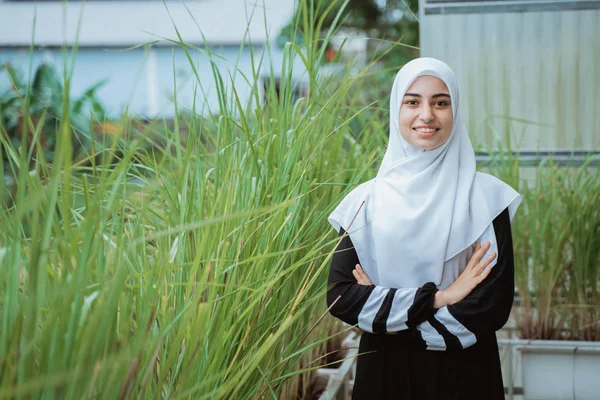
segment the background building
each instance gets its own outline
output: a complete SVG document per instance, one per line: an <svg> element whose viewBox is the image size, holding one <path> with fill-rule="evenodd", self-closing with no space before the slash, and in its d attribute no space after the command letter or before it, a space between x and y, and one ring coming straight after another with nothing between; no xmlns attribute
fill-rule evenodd
<svg viewBox="0 0 600 400"><path fill-rule="evenodd" d="M600 1L540 0L500 1L496 0L476 1L454 0L420 0L420 39L421 55L439 58L447 62L457 73L462 93L461 107L472 134L485 134L485 142L490 144L501 138L506 144L506 132L510 133L511 147L532 150L555 149L598 149L600 145L600 21Z"/></svg>
<svg viewBox="0 0 600 400"><path fill-rule="evenodd" d="M283 54L279 46L270 46L270 56L265 55L267 40L275 41L281 27L288 23L294 11L294 0L214 0L166 1L167 7L159 0L132 1L89 0L82 6L81 2L69 1L64 9L62 1L47 1L41 2L0 0L0 64L8 62L27 73L30 59L29 47L33 39L35 46L32 57L33 71L41 62L51 62L62 72L64 43L70 48L78 44L71 84L71 95L77 96L96 83L107 80L96 94L109 115L116 116L126 107L133 115L172 117L174 113L173 96L176 90L179 109L192 108L196 89L196 111L203 112L218 110L219 102L215 88L211 59L223 77L225 86L231 88L232 81L243 104L249 100L250 85L254 83L253 74L259 78L270 75L269 56L275 65L281 65ZM181 46L171 43L179 40L175 25L184 42L189 45L190 61ZM2 78L0 92L7 88L8 80ZM260 71L253 71L252 64L258 65L264 56ZM208 48L213 55L209 59Z"/></svg>

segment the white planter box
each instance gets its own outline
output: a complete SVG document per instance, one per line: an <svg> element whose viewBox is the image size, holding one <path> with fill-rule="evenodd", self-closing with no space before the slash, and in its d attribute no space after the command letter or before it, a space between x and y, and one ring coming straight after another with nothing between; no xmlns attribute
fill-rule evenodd
<svg viewBox="0 0 600 400"><path fill-rule="evenodd" d="M519 349L522 360L523 382L524 395L527 400L549 400L558 399L595 400L600 399L600 342L532 340L534 341L520 341Z"/></svg>
<svg viewBox="0 0 600 400"><path fill-rule="evenodd" d="M349 400L352 394L353 380L355 370L356 356L358 352L358 346L359 340L356 333L351 331L342 342L342 348L349 348L345 352L344 356L345 360L340 364L338 368L321 368L317 370L317 379L327 379L327 384L326 389L319 398L321 400Z"/></svg>

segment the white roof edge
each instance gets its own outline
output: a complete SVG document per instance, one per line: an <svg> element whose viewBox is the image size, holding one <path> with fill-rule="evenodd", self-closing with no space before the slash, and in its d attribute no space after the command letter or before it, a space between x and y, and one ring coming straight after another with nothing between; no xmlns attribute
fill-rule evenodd
<svg viewBox="0 0 600 400"><path fill-rule="evenodd" d="M162 2L115 1L97 1L84 3L83 13L81 2L68 2L64 11L62 3L4 2L0 1L0 46L30 46L36 13L37 19L35 26L35 44L41 46L73 45L77 37L77 26L81 15L81 26L77 43L83 47L90 46L117 47L137 45L157 40L179 40L171 18L172 18L185 43L193 44L238 45L244 41L259 45L275 39L281 28L291 20L294 10L294 0L192 0L185 2L167 2L168 11ZM66 26L64 22L63 14L66 15Z"/></svg>

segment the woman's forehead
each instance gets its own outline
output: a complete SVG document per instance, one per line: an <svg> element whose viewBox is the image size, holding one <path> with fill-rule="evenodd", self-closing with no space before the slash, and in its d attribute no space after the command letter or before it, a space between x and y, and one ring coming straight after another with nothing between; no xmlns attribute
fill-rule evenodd
<svg viewBox="0 0 600 400"><path fill-rule="evenodd" d="M429 75L422 75L415 78L415 79L407 89L405 95L413 93L424 94L436 94L443 93L450 94L449 90L447 86L444 81L439 78L435 76Z"/></svg>

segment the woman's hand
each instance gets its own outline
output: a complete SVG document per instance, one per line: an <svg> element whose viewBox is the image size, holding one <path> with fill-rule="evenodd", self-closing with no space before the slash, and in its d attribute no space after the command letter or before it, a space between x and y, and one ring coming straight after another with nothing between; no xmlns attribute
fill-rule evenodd
<svg viewBox="0 0 600 400"><path fill-rule="evenodd" d="M485 268L497 257L495 252L483 260L481 258L487 251L491 245L489 241L482 246L477 242L475 250L468 263L465 269L451 286L446 289L437 291L435 295L434 304L434 308L440 308L444 306L454 304L462 300L480 283L489 275L491 268ZM359 285L374 285L370 279L358 263L352 273Z"/></svg>
<svg viewBox="0 0 600 400"><path fill-rule="evenodd" d="M353 269L353 274L359 285L366 285L368 286L373 284L369 278L360 265L361 264L356 264L356 266L354 270Z"/></svg>
<svg viewBox="0 0 600 400"><path fill-rule="evenodd" d="M462 300L479 284L489 275L491 268L486 268L496 257L495 251L485 259L481 259L490 246L490 242L488 241L482 246L477 242L474 252L465 269L451 286L446 289L436 292L434 303L434 308L439 308L457 303Z"/></svg>

